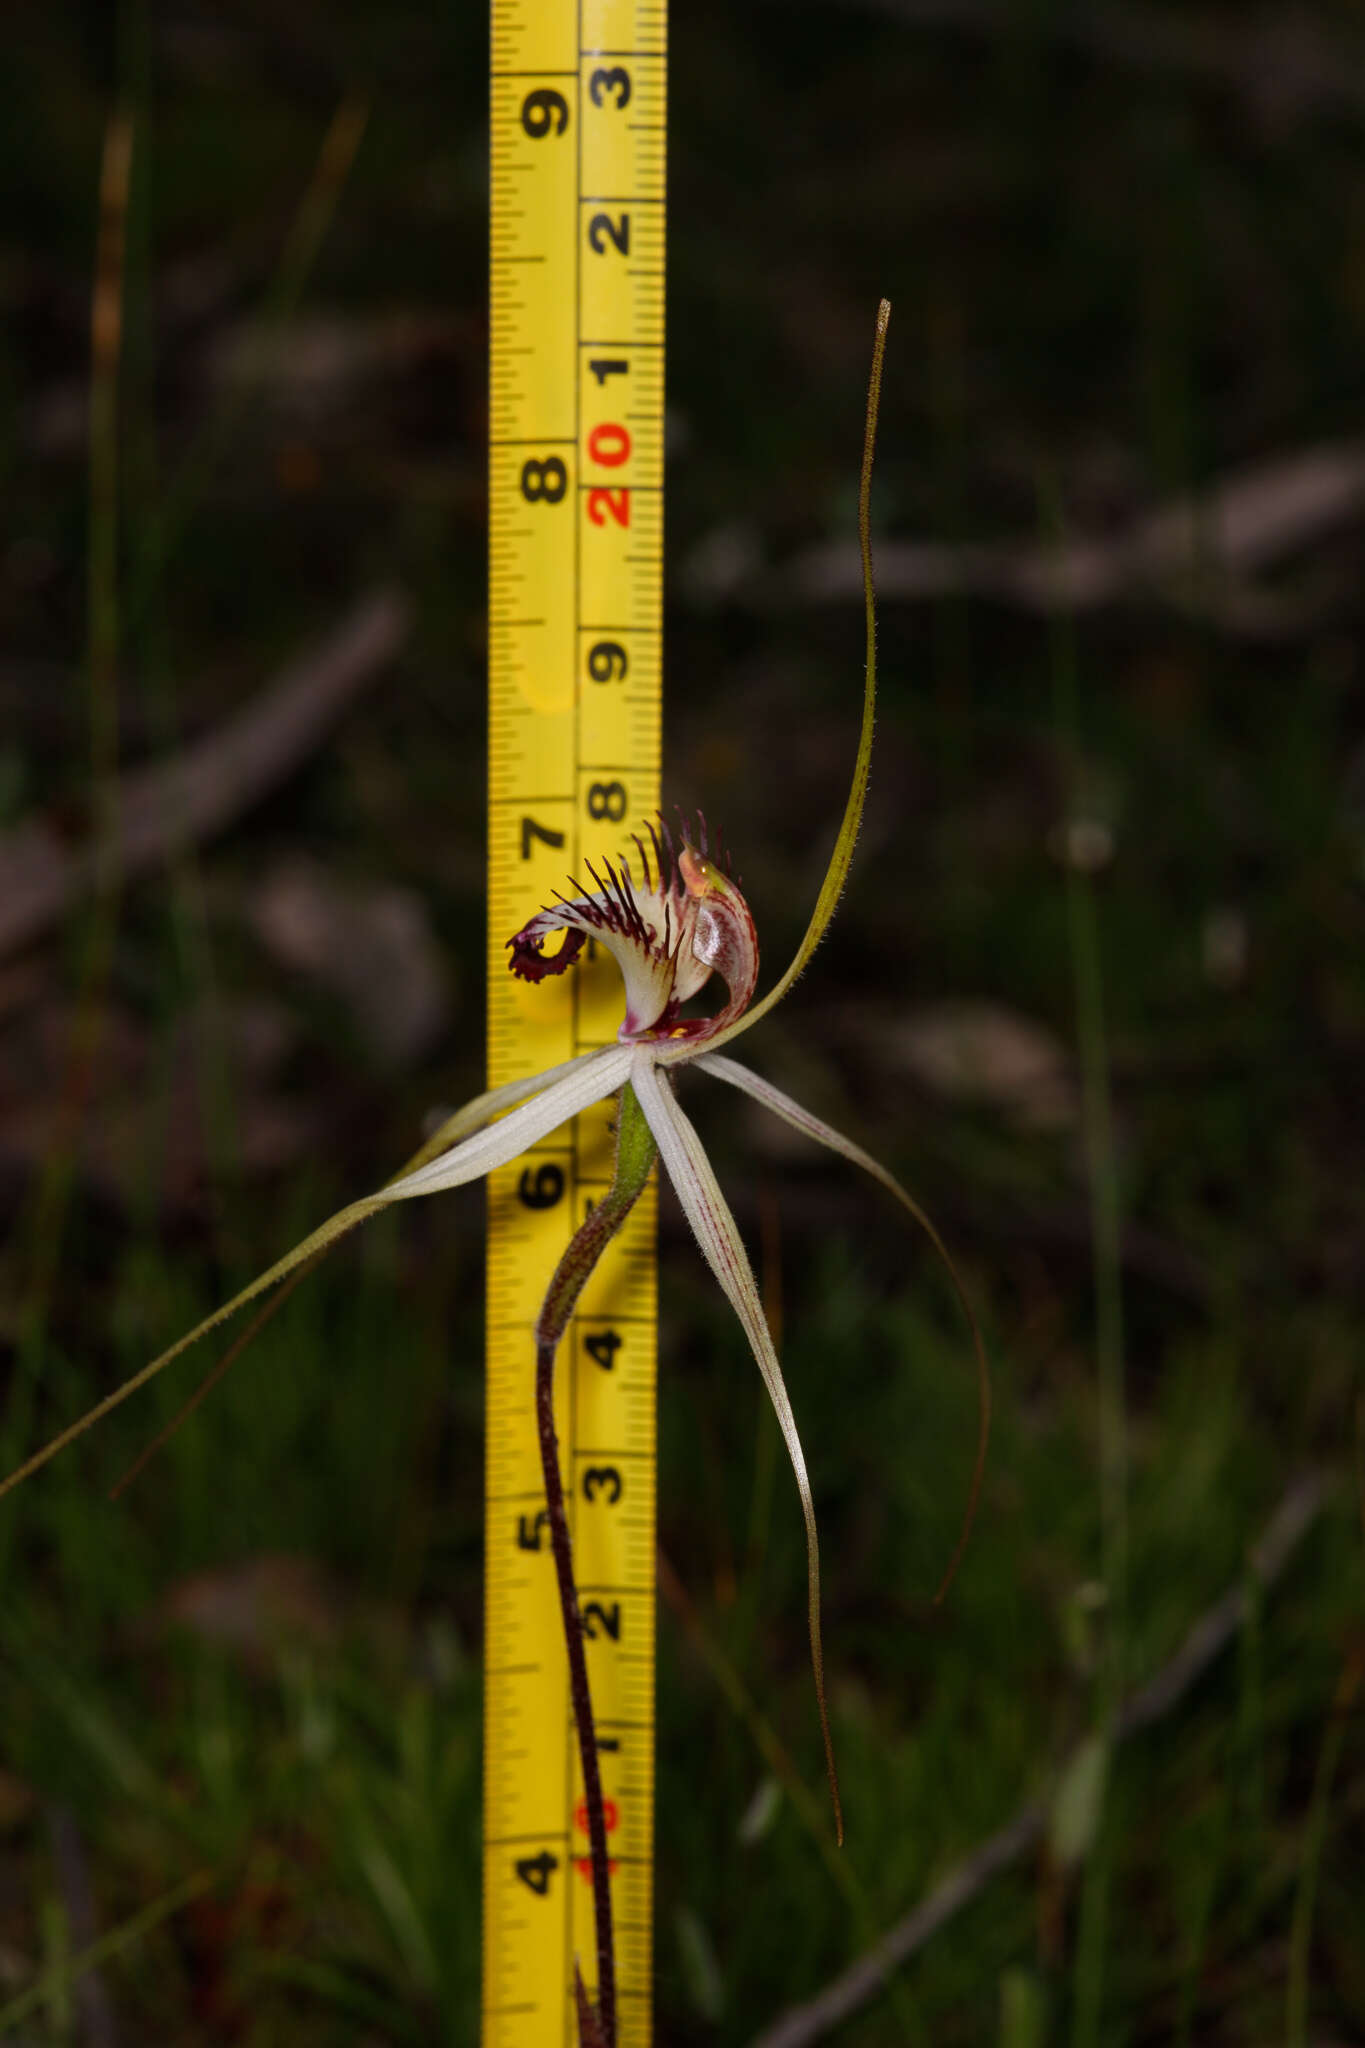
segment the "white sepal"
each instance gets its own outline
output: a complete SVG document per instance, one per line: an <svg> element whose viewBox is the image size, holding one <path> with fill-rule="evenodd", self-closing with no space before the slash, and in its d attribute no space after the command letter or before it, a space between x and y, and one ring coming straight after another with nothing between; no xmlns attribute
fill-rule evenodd
<svg viewBox="0 0 1365 2048"><path fill-rule="evenodd" d="M820 1614L820 1574L817 1530L812 1494L800 1439L752 1268L738 1229L695 1128L677 1103L668 1080L656 1067L650 1047L639 1048L629 1077L660 1150L660 1156L703 1254L734 1309L748 1339L777 1416L798 1487L807 1536L810 1645L839 1841L842 1842L842 1819L825 1702Z"/></svg>

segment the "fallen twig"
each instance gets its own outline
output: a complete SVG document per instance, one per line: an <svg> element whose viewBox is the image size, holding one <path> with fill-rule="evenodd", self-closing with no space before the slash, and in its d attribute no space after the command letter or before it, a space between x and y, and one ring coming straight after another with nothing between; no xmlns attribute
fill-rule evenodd
<svg viewBox="0 0 1365 2048"><path fill-rule="evenodd" d="M1250 637L1274 637L1319 620L1321 604L1256 586L1254 577L1341 529L1365 510L1365 443L1344 443L1307 449L1233 472L1202 494L1176 500L1111 535L1073 537L1058 546L1031 541L997 544L884 543L878 549L878 593L882 600L924 600L952 594L986 595L1043 613L1092 611L1124 600L1155 597ZM861 591L858 551L840 543L810 548L771 580L785 601L814 603L858 597Z"/></svg>
<svg viewBox="0 0 1365 2048"><path fill-rule="evenodd" d="M752 2048L807 2048L880 1993L889 1977L983 1889L987 1882L1022 1856L1044 1834L1050 1809L1046 1798L1029 1801L816 1998L791 2009L753 2041ZM1165 1716L1176 1706L1234 1638L1249 1614L1250 1594L1245 1579L1232 1587L1193 1625L1177 1652L1152 1679L1129 1695L1118 1716L1117 1740L1125 1740ZM1248 1575L1262 1591L1273 1584L1322 1510L1330 1489L1323 1474L1309 1471L1290 1485L1248 1557Z"/></svg>
<svg viewBox="0 0 1365 2048"><path fill-rule="evenodd" d="M93 839L73 843L47 818L28 821L0 839L0 958L33 940L58 921L74 901L91 890L100 874L117 873L124 882L158 867L179 847L200 842L219 832L283 781L310 753L340 711L400 649L410 628L408 601L396 590L380 590L365 598L315 651L286 668L247 709L171 759L125 775L120 788L116 845L111 848Z"/></svg>

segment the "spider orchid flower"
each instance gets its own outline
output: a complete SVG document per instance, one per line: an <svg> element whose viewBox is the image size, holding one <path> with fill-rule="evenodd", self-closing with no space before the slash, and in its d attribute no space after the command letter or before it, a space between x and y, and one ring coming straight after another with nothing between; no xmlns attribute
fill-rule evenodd
<svg viewBox="0 0 1365 2048"><path fill-rule="evenodd" d="M676 1071L692 1066L758 1101L777 1117L866 1171L894 1197L926 1233L947 1267L975 1340L982 1410L972 1501L982 1468L988 1405L984 1355L970 1306L933 1224L893 1175L862 1148L722 1050L780 1001L815 952L846 881L866 795L875 702L875 664L867 505L880 350L875 362L860 504L868 630L862 724L852 784L832 858L804 939L785 975L755 1004L760 952L752 915L722 856L709 850L704 820L677 845L667 827L646 827L633 855L588 867L594 891L555 898L509 940L511 972L532 983L570 970L589 937L609 948L623 973L625 1007L616 1042L477 1096L443 1123L404 1170L376 1193L345 1207L1 1483L3 1495L218 1324L292 1275L355 1226L391 1204L471 1183L515 1159L572 1118L627 1087L633 1092L702 1254L738 1316L776 1413L798 1487L807 1537L810 1644L839 1839L843 1830L824 1697L818 1542L811 1487L792 1408L749 1257L696 1129L675 1097ZM682 1016L715 977L725 986L726 998L708 1017Z"/></svg>

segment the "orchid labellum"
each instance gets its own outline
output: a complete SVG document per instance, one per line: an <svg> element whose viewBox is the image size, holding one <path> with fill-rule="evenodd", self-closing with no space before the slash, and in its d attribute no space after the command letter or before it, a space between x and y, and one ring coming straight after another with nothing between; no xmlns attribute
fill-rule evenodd
<svg viewBox="0 0 1365 2048"><path fill-rule="evenodd" d="M842 1827L824 1696L817 1536L811 1489L793 1412L748 1255L695 1127L676 1099L678 1071L692 1067L753 1098L779 1118L869 1173L907 1210L947 1260L934 1228L899 1182L864 1150L731 1056L726 1048L781 1000L807 964L827 927L849 871L867 789L875 696L875 649L868 518L872 446L888 308L884 301L879 313L863 460L860 519L866 589L867 655L861 731L851 790L828 870L801 947L774 989L755 1004L760 952L751 911L700 820L675 836L664 826L646 827L627 854L604 857L587 869L595 888L542 907L509 941L511 972L532 983L570 971L589 937L609 949L623 974L624 1012L615 1043L486 1092L447 1119L404 1171L376 1193L344 1208L4 1482L3 1493L223 1320L283 1281L357 1224L393 1203L460 1186L509 1163L562 1125L608 1096L619 1095L617 1180L557 1272L536 1334L543 1365L552 1354L592 1263L637 1196L658 1153L705 1259L739 1319L776 1412L796 1479L807 1536L810 1643L839 1838ZM970 1309L958 1286L975 1337L984 1399L976 1472L979 1479L986 1416L984 1362ZM724 992L709 1016L683 1015L715 982Z"/></svg>

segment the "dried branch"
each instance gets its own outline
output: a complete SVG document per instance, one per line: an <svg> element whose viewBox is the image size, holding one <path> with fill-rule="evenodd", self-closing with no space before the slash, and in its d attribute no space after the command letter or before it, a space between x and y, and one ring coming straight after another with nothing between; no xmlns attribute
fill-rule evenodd
<svg viewBox="0 0 1365 2048"><path fill-rule="evenodd" d="M178 847L201 842L219 832L285 780L310 754L344 707L402 647L409 628L410 606L399 592L381 589L364 599L321 646L284 670L248 708L173 758L126 775L120 788L116 846L93 839L72 843L49 818L28 821L0 839L0 958L35 939L60 920L71 905L93 888L100 873L117 873L125 882L160 866Z"/></svg>
<svg viewBox="0 0 1365 2048"><path fill-rule="evenodd" d="M1233 472L1203 494L1174 501L1112 535L1079 537L1057 546L1030 541L990 545L884 543L878 551L878 592L883 601L931 599L954 593L990 596L1042 613L1092 611L1125 600L1156 598L1253 638L1300 631L1306 616L1300 599L1256 587L1254 577L1340 530L1365 511L1365 443L1343 443L1307 449ZM780 576L783 601L818 602L856 598L861 592L861 571L856 549L841 543L813 548L797 558ZM1321 607L1314 602L1307 622L1317 623Z"/></svg>
<svg viewBox="0 0 1365 2048"><path fill-rule="evenodd" d="M1049 1802L1040 1798L1026 1803L1007 1824L991 1836L871 1948L813 2000L791 2009L754 2041L751 2048L807 2048L879 1994L888 1978L982 1890L991 1878L1014 1863L1042 1837L1049 1817ZM1290 1485L1249 1555L1247 1573L1193 1625L1178 1651L1152 1679L1128 1696L1117 1719L1117 1740L1126 1740L1171 1712L1234 1639L1250 1614L1251 1598L1248 1577L1261 1592L1273 1585L1326 1504L1330 1484L1322 1474L1310 1471Z"/></svg>

